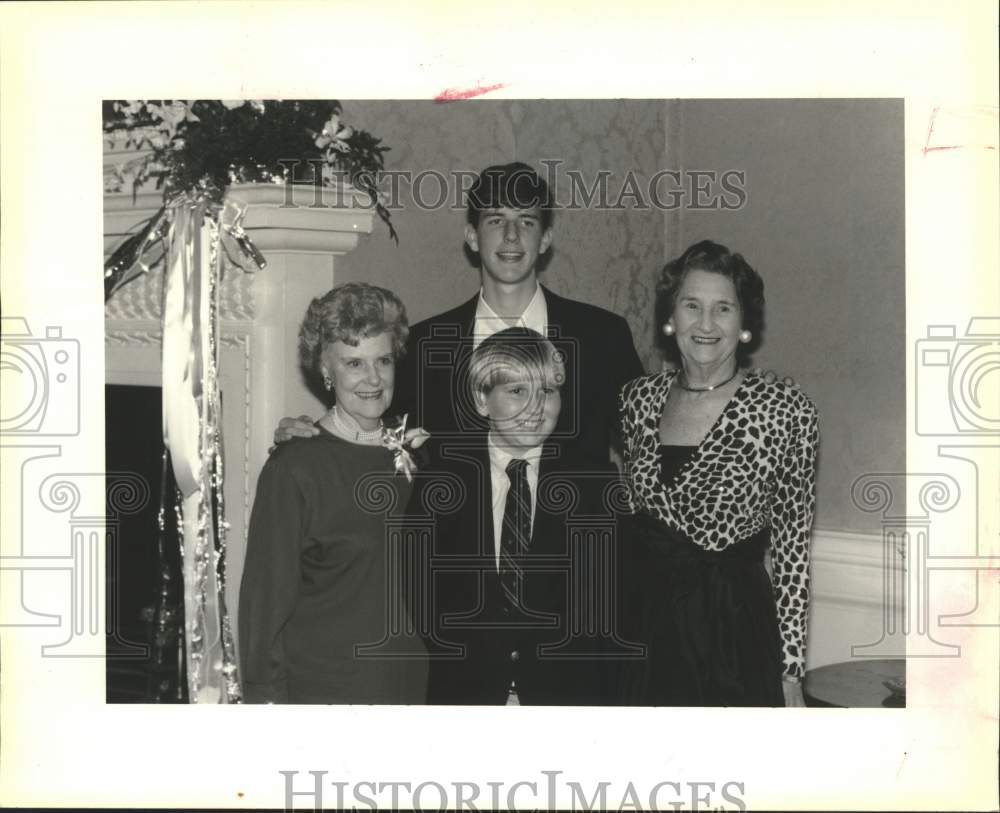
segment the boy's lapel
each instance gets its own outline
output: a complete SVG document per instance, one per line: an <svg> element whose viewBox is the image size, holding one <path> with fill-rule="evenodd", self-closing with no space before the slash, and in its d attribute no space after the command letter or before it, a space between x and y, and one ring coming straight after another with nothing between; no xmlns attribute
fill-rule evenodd
<svg viewBox="0 0 1000 813"><path fill-rule="evenodd" d="M529 553L548 554L558 553L562 547L565 523L561 514L553 511L553 495L546 498L548 491L546 483L559 469L556 448L551 444L546 444L539 462L539 476L534 497L535 509Z"/></svg>
<svg viewBox="0 0 1000 813"><path fill-rule="evenodd" d="M478 499L473 499L468 502L476 506L477 516L476 521L481 529L479 536L480 546L476 553L481 556L495 556L496 544L493 516L492 470L488 450L484 436L483 446L477 447L477 461L480 473L477 479L479 490ZM489 571L495 575L495 567Z"/></svg>

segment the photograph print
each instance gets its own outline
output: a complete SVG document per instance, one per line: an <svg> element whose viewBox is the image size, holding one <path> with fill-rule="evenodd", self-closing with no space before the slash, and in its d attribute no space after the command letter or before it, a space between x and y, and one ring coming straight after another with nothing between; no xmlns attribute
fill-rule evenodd
<svg viewBox="0 0 1000 813"><path fill-rule="evenodd" d="M317 100L105 100L103 106L107 492L140 482L139 495L108 514L106 702L159 703L897 708L905 705L904 552L886 531L888 517L905 505L906 425L903 99L490 100L469 101Z"/></svg>

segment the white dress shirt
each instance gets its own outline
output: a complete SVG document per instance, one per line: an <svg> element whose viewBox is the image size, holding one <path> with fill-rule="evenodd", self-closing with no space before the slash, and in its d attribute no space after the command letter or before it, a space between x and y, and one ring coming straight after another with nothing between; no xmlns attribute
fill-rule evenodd
<svg viewBox="0 0 1000 813"><path fill-rule="evenodd" d="M547 307L542 287L536 283L536 290L533 297L523 312L512 324L495 313L485 300L481 289L477 306L473 331L473 348L477 347L481 342L498 332L512 326L531 328L545 337L547 328Z"/></svg>
<svg viewBox="0 0 1000 813"><path fill-rule="evenodd" d="M494 444L493 433L489 432L488 448L491 470L493 522L494 520L495 563L498 573L502 527L506 501L510 485L510 481L505 468L513 458L511 454L499 448ZM529 463L526 470L531 502L531 515L532 527L535 513L537 487L542 445L530 449L522 457Z"/></svg>

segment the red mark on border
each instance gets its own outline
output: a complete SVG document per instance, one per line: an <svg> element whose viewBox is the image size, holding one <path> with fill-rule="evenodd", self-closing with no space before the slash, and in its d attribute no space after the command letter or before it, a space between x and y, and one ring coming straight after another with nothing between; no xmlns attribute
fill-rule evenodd
<svg viewBox="0 0 1000 813"><path fill-rule="evenodd" d="M470 99L506 87L506 83L501 83L485 86L478 84L473 88L464 90L456 88L447 88L433 98L436 103L444 103Z"/></svg>
<svg viewBox="0 0 1000 813"><path fill-rule="evenodd" d="M933 107L924 146L922 151L925 156L933 152L950 151L973 147L996 151L996 127L999 108L987 106L967 106L952 108Z"/></svg>

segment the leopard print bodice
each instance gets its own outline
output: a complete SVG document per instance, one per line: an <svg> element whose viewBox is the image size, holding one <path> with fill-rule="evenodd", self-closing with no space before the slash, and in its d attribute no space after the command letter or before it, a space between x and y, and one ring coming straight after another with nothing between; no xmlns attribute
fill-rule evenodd
<svg viewBox="0 0 1000 813"><path fill-rule="evenodd" d="M770 528L773 577L786 676L803 676L809 589L809 542L814 511L818 425L816 409L808 397L797 388L749 372L690 460L669 483L661 481L659 463L659 420L677 370L631 380L622 390L619 402L630 508L657 517L707 550L720 550L744 540L766 527Z"/></svg>

